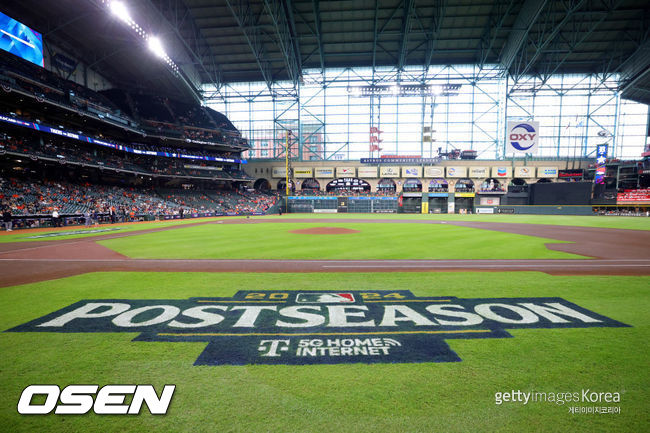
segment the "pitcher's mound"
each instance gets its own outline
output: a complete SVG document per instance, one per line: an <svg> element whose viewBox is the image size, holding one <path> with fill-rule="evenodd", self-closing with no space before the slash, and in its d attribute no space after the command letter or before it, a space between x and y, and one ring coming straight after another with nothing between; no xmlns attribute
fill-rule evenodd
<svg viewBox="0 0 650 433"><path fill-rule="evenodd" d="M288 232L298 234L323 235L348 234L354 233L358 233L361 231L344 228L334 227L317 227L313 228L304 229L296 230L292 230Z"/></svg>

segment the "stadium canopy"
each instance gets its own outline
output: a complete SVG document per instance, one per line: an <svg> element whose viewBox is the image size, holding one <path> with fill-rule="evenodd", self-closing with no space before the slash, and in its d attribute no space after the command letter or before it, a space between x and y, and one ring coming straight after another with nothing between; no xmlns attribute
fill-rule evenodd
<svg viewBox="0 0 650 433"><path fill-rule="evenodd" d="M181 67L191 89L200 89L201 85L253 81L283 81L300 82L303 70L317 68L392 66L400 69L409 65L472 64L498 64L514 78L534 74L544 77L559 73L585 73L620 74L620 88L624 97L646 103L650 103L650 4L645 0L363 0L346 1L292 0L122 0L139 24L148 31L164 38L169 55ZM143 61L141 51L133 48L133 37L104 9L108 0L58 1L22 0L3 6L5 12L41 31L45 37L63 43L118 82L129 83L135 79L151 88L167 89L179 86L175 77L153 61Z"/></svg>

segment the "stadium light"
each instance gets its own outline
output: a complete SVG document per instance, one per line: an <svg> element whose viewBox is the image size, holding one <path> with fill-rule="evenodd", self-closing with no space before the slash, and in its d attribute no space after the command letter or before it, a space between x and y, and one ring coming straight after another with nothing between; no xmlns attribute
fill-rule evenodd
<svg viewBox="0 0 650 433"><path fill-rule="evenodd" d="M178 76L180 73L180 69L166 53L161 40L157 37L148 35L146 31L136 22L133 20L125 3L119 0L101 0L101 3L107 7L111 14L128 25L131 29L133 31L147 43L149 49L159 58L163 59L174 74Z"/></svg>
<svg viewBox="0 0 650 433"><path fill-rule="evenodd" d="M110 9L112 14L119 19L124 22L128 23L132 21L130 14L126 6L123 2L119 1L112 1L110 4Z"/></svg>
<svg viewBox="0 0 650 433"><path fill-rule="evenodd" d="M160 58L164 58L167 56L161 42L159 38L154 36L150 36L148 39L147 44L148 42L148 47L156 56Z"/></svg>

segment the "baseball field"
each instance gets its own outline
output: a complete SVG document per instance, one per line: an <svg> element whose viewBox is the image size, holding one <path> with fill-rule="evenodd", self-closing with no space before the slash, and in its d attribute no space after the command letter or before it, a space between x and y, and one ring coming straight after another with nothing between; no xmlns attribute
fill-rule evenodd
<svg viewBox="0 0 650 433"><path fill-rule="evenodd" d="M26 230L0 235L0 342L1 378L0 421L4 431L351 431L645 431L648 427L650 308L650 221L644 218L493 215L290 215L174 221L101 227L112 231L72 228ZM143 407L141 416L81 415L23 417L16 410L22 390L33 384L152 384L159 394L165 384L177 385L166 415L152 415ZM348 343L374 345L380 349L355 348L355 353L341 349ZM35 395L32 405L47 405L44 395Z"/></svg>

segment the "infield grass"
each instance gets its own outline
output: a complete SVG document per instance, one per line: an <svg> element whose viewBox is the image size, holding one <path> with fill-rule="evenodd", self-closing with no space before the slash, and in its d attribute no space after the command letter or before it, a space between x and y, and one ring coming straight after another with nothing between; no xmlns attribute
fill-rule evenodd
<svg viewBox="0 0 650 433"><path fill-rule="evenodd" d="M440 224L342 223L255 223L251 224L210 224L106 240L99 243L131 258L158 259L330 259L400 259L404 260L425 259L559 259L584 258L581 256L547 249L544 243L563 243L557 240L493 231ZM292 230L324 227L323 226L358 230L358 233L331 235L315 235L291 233Z"/></svg>
<svg viewBox="0 0 650 433"><path fill-rule="evenodd" d="M558 296L595 312L633 326L629 328L553 329L510 330L514 339L446 340L463 361L454 363L288 366L192 366L207 343L133 342L134 333L104 334L0 333L0 425L5 432L89 431L278 432L337 432L598 431L647 431L650 377L647 345L650 338L650 277L579 276L551 276L541 273L461 273L260 274L186 273L97 273L21 286L0 289L0 330L6 330L84 299L161 299L232 295L238 290L410 290L417 296L499 297ZM165 383L178 385L168 415L151 416L145 408L140 416L19 416L15 408L21 392L28 384L154 384L159 391ZM621 393L620 407L621 414L569 414L569 404L540 403L495 405L495 393L505 391L579 392L583 389Z"/></svg>

